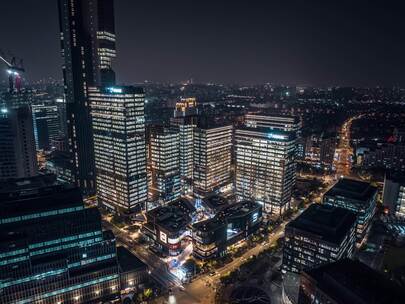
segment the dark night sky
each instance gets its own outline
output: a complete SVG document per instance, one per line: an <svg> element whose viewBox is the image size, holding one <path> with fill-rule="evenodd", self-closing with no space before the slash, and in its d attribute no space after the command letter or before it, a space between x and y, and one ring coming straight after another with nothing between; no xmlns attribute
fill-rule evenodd
<svg viewBox="0 0 405 304"><path fill-rule="evenodd" d="M119 80L127 83L147 80L156 81L179 81L193 77L196 82L251 83L271 82L276 83L322 85L401 85L405 87L405 11L403 1L365 1L361 0L341 1L280 1L267 0L231 1L158 1L116 0L116 23L118 55L115 65ZM61 66L56 0L1 0L0 11L0 48L11 51L24 59L28 78L34 80L49 77L61 78Z"/></svg>

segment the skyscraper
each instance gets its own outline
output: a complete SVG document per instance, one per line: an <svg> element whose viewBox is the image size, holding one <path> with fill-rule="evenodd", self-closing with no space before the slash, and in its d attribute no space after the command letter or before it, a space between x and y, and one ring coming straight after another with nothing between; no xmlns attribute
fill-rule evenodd
<svg viewBox="0 0 405 304"><path fill-rule="evenodd" d="M181 193L180 174L179 134L177 131L165 126L153 126L150 131L149 142L149 166L150 166L152 182L149 191L152 195L151 200L156 201L160 204L166 204L179 198Z"/></svg>
<svg viewBox="0 0 405 304"><path fill-rule="evenodd" d="M60 113L57 105L50 103L44 102L36 103L32 105L33 118L34 128L34 132L36 143L36 149L50 149L52 140L58 138L61 132L60 117Z"/></svg>
<svg viewBox="0 0 405 304"><path fill-rule="evenodd" d="M115 85L115 73L112 69L112 59L116 57L115 35L114 12L114 0L98 0L98 7L97 5L98 13L98 25L97 32L98 48L97 50L99 58L100 75L101 85Z"/></svg>
<svg viewBox="0 0 405 304"><path fill-rule="evenodd" d="M69 150L72 156L75 183L86 192L94 192L95 186L94 146L93 142L89 103L87 99L87 88L105 82L110 83L115 76L111 76L111 60L115 55L115 44L113 6L112 0L93 0L89 1L71 0L58 0L62 52L65 62L63 69L65 87Z"/></svg>
<svg viewBox="0 0 405 304"><path fill-rule="evenodd" d="M176 104L174 116L171 120L171 124L177 127L179 135L180 163L180 173L183 192L188 192L188 191L192 185L193 171L193 151L194 129L196 126L197 115L198 115L196 99L194 98L181 98Z"/></svg>
<svg viewBox="0 0 405 304"><path fill-rule="evenodd" d="M236 175L236 192L238 200L253 200L263 204L263 212L267 215L274 215L278 216L283 214L289 209L293 187L295 183L295 172L296 168L295 159L295 150L296 136L294 132L278 131L263 127L241 127L235 130Z"/></svg>
<svg viewBox="0 0 405 304"><path fill-rule="evenodd" d="M65 303L96 303L120 299L120 290L129 287L128 276L119 261L122 250L117 250L114 236L111 231L103 231L100 214L97 208L85 208L79 189L71 185L57 183L54 175L42 175L32 178L12 180L0 184L0 235L1 239L0 258L0 303L42 303L46 304ZM132 278L139 274L135 269Z"/></svg>
<svg viewBox="0 0 405 304"><path fill-rule="evenodd" d="M104 206L116 212L122 212L129 213L138 211L143 208L147 200L146 145L145 141L144 92L142 88L129 86L116 87L89 88L88 93L93 123L94 143L97 183L97 196L100 203Z"/></svg>
<svg viewBox="0 0 405 304"><path fill-rule="evenodd" d="M194 152L193 156L194 160L193 181L193 190L196 195L202 197L214 192L225 191L232 186L231 179L231 155L233 132L233 125L218 125L212 121L208 120L203 123L199 123L198 127L194 129Z"/></svg>
<svg viewBox="0 0 405 304"><path fill-rule="evenodd" d="M17 178L35 176L38 172L37 160L36 155L32 116L30 108L28 105L23 105L15 107L4 104L0 106L0 179Z"/></svg>

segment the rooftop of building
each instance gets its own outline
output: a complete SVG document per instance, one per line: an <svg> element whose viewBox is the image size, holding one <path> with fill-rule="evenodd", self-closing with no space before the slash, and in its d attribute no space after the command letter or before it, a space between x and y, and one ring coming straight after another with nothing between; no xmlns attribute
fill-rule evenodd
<svg viewBox="0 0 405 304"><path fill-rule="evenodd" d="M249 113L245 115L245 119L247 120L256 118L259 119L263 118L263 119L271 121L272 120L276 122L285 121L291 123L299 123L301 119L297 116L288 115L267 111L269 112L261 113Z"/></svg>
<svg viewBox="0 0 405 304"><path fill-rule="evenodd" d="M147 269L147 265L144 263L137 257L133 254L126 248L122 246L118 246L117 249L117 256L119 265L122 272L127 272L136 270L140 270Z"/></svg>
<svg viewBox="0 0 405 304"><path fill-rule="evenodd" d="M0 218L8 218L26 214L36 213L64 208L79 206L83 206L82 196L80 190L75 186L67 184L62 184L56 181L55 175L50 174L28 178L12 179L0 182Z"/></svg>
<svg viewBox="0 0 405 304"><path fill-rule="evenodd" d="M227 199L221 196L217 195L211 195L207 197L205 197L202 201L203 205L205 205L209 208L213 210L218 211L224 208L229 205L229 203Z"/></svg>
<svg viewBox="0 0 405 304"><path fill-rule="evenodd" d="M305 210L302 214L292 221L287 224L286 228L291 229L298 229L315 235L330 243L339 244L349 232L351 228L355 225L356 219L356 214L353 212L343 208L320 204L313 204Z"/></svg>
<svg viewBox="0 0 405 304"><path fill-rule="evenodd" d="M192 219L191 214L196 210L192 204L188 200L184 199L182 199L169 203L164 206L160 206L147 212L146 217L147 215L148 222L157 225L170 232L177 232L181 230L185 229L186 226L190 224Z"/></svg>
<svg viewBox="0 0 405 304"><path fill-rule="evenodd" d="M404 293L395 283L389 280L379 273L370 268L361 262L348 259L344 259L333 263L324 265L314 269L305 271L303 275L308 276L316 281L317 287L333 299L338 303L363 304L361 303L376 304L381 303L392 304L403 303Z"/></svg>
<svg viewBox="0 0 405 304"><path fill-rule="evenodd" d="M197 127L200 129L207 130L219 128L224 127L232 127L234 126L230 123L227 123L222 120L219 119L215 116L200 115L197 119Z"/></svg>
<svg viewBox="0 0 405 304"><path fill-rule="evenodd" d="M338 196L359 201L367 202L373 198L377 192L377 188L371 185L370 183L346 178L341 178L330 190L326 192L324 196Z"/></svg>
<svg viewBox="0 0 405 304"><path fill-rule="evenodd" d="M266 134L267 139L282 141L294 140L296 137L296 133L294 132L279 130L273 129L266 127L257 127L241 126L236 129L236 133L238 133L238 130L256 132Z"/></svg>
<svg viewBox="0 0 405 304"><path fill-rule="evenodd" d="M116 86L96 87L90 87L89 90L89 95L93 92L99 92L110 95L137 94L144 94L144 90L143 87L133 86L120 86L114 85Z"/></svg>
<svg viewBox="0 0 405 304"><path fill-rule="evenodd" d="M193 224L193 228L197 230L210 231L218 229L222 226L228 221L228 222L241 217L245 216L254 212L261 212L261 205L255 202L251 201L242 201L242 202L231 204L221 209L213 218Z"/></svg>

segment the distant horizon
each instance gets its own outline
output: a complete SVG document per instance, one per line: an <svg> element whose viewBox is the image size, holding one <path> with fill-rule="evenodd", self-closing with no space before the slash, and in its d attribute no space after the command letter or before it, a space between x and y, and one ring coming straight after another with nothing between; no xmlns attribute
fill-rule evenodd
<svg viewBox="0 0 405 304"><path fill-rule="evenodd" d="M180 82L194 77L196 83L239 83L243 84L270 83L301 84L316 87L341 86L362 87L382 87L405 86L405 74L403 70L405 63L405 41L402 37L405 21L402 14L405 4L390 0L380 3L371 3L365 0L351 1L340 1L336 3L291 1L284 3L269 1L236 1L229 3L213 1L195 2L180 1L172 2L163 1L137 2L126 0L115 0L115 18L117 42L117 56L112 65L117 74L118 83L140 83L147 79L153 82ZM60 52L59 27L56 0L43 0L39 1L21 0L2 3L3 11L19 11L19 23L15 25L15 14L5 14L0 21L2 41L1 47L6 53L10 51L18 57L23 58L27 72L27 79L35 81L49 77L62 79L62 60ZM0 82L6 76L0 71Z"/></svg>

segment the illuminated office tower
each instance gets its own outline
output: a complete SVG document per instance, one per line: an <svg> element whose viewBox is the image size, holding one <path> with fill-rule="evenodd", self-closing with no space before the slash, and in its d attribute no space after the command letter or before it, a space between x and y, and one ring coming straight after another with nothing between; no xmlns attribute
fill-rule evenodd
<svg viewBox="0 0 405 304"><path fill-rule="evenodd" d="M232 185L231 180L231 156L233 129L233 125L219 126L207 121L203 124L200 124L194 131L194 160L193 183L193 190L196 195L202 197L213 192L226 192L231 189Z"/></svg>
<svg viewBox="0 0 405 304"><path fill-rule="evenodd" d="M180 196L180 189L179 144L179 134L177 131L164 126L153 126L150 131L149 148L149 158L151 174L151 187L148 189L151 194L151 201L157 201L160 205L164 205L179 198Z"/></svg>
<svg viewBox="0 0 405 304"><path fill-rule="evenodd" d="M112 0L94 0L90 1L72 0L59 0L59 13L61 48L64 61L63 71L66 101L67 130L69 149L72 157L74 182L86 193L93 193L95 189L95 178L94 145L92 137L92 129L87 90L88 87L97 86L103 83L112 83L115 77L111 69L111 60L115 55L114 14Z"/></svg>
<svg viewBox="0 0 405 304"><path fill-rule="evenodd" d="M248 127L262 127L269 128L272 130L277 130L290 132L294 132L297 138L296 141L296 154L299 159L305 159L305 146L301 138L302 122L300 118L296 116L292 116L276 114L245 114L245 125Z"/></svg>
<svg viewBox="0 0 405 304"><path fill-rule="evenodd" d="M114 0L98 0L97 3L98 14L97 45L97 49L99 60L100 76L101 86L114 85L115 83L115 73L112 68L112 59L116 57L116 43L114 17Z"/></svg>
<svg viewBox="0 0 405 304"><path fill-rule="evenodd" d="M294 116L289 116L273 114L274 115L268 114L264 115L258 114L245 114L245 125L248 127L266 127L275 130L288 131L299 132L301 128L301 123L299 118Z"/></svg>
<svg viewBox="0 0 405 304"><path fill-rule="evenodd" d="M51 144L52 140L58 138L61 132L61 126L60 111L57 105L49 102L43 102L39 103L32 104L32 111L34 128L34 132L36 143L36 149L43 149L47 150L51 148Z"/></svg>
<svg viewBox="0 0 405 304"><path fill-rule="evenodd" d="M95 153L97 193L99 203L115 212L124 213L137 212L143 208L147 200L146 144L145 139L144 106L144 92L142 88L129 86L122 87L88 88L93 124L93 129Z"/></svg>
<svg viewBox="0 0 405 304"><path fill-rule="evenodd" d="M0 106L0 179L29 177L34 176L38 173L33 124L32 115L29 105L22 105L15 107L4 104Z"/></svg>
<svg viewBox="0 0 405 304"><path fill-rule="evenodd" d="M295 172L296 168L295 157L295 151L296 137L295 132L277 131L262 127L242 127L235 130L236 176L236 192L238 200L253 200L262 204L264 214L269 215L282 215L289 209L293 187L295 183Z"/></svg>
<svg viewBox="0 0 405 304"><path fill-rule="evenodd" d="M198 114L196 100L195 98L183 98L177 102L175 107L174 116L171 120L171 124L174 126L177 126L179 135L180 163L180 173L182 184L183 191L186 192L188 188L192 185L193 171L193 131L196 126L196 119Z"/></svg>

